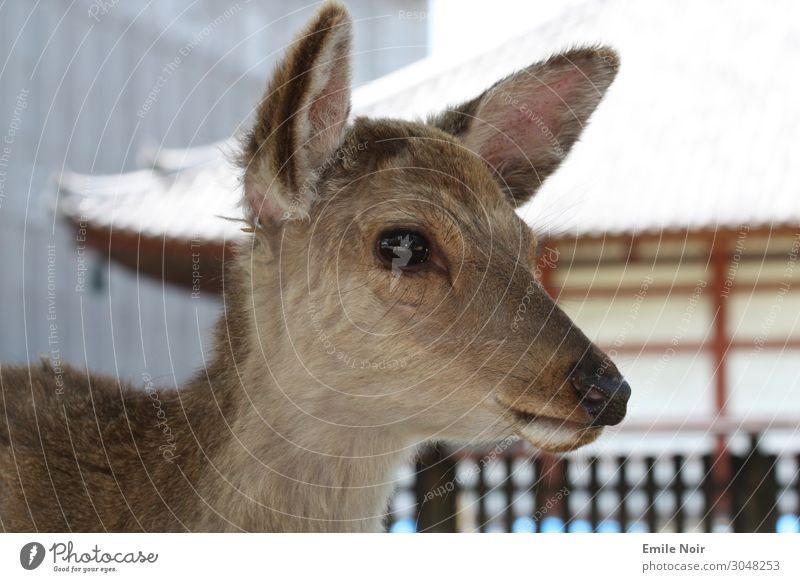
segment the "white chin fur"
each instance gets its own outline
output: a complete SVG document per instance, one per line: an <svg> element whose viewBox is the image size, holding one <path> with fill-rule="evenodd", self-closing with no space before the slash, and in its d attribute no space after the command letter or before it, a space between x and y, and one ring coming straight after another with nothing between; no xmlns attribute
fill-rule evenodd
<svg viewBox="0 0 800 582"><path fill-rule="evenodd" d="M535 446L546 450L561 451L570 450L591 442L593 438L586 439L587 435L583 432L546 421L535 421L528 423L525 427L517 429L521 436L530 442Z"/></svg>

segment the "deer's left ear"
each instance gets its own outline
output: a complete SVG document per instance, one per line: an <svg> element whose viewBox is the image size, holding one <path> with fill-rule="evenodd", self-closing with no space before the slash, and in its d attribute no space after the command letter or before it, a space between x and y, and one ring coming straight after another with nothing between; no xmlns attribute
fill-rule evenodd
<svg viewBox="0 0 800 582"><path fill-rule="evenodd" d="M286 219L307 216L314 198L318 177L341 144L350 107L350 72L351 20L345 9L335 2L326 2L315 17L290 47L283 62L277 67L257 112L256 123L244 143L242 162L244 169L245 209L250 218L257 218L266 226Z"/></svg>
<svg viewBox="0 0 800 582"><path fill-rule="evenodd" d="M458 107L450 109L431 119L430 123L458 137L467 147L484 160L501 186L518 206L530 199L546 177L555 170L572 147L618 71L618 57L613 50L605 48L586 48L569 51L528 67L502 80L478 97Z"/></svg>

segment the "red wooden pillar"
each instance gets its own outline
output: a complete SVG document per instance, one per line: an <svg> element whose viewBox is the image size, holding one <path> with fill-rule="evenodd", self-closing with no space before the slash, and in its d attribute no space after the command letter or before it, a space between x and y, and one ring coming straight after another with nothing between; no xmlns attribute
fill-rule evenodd
<svg viewBox="0 0 800 582"><path fill-rule="evenodd" d="M539 281L547 293L555 300L557 299L556 292L554 285L554 277L558 264L559 250L556 241L548 241L542 243L537 262L537 271L539 275Z"/></svg>
<svg viewBox="0 0 800 582"><path fill-rule="evenodd" d="M711 288L715 314L713 322L713 331L711 349L714 366L714 382L715 388L714 399L716 420L721 421L727 417L728 379L726 361L731 342L728 330L728 319L727 298L733 281L726 283L729 265L729 255L723 238L721 250L713 247L710 249L712 274ZM730 486L732 472L731 459L727 449L727 435L719 432L716 436L716 445L711 477L714 485L713 518L715 522L726 524L731 523L732 509Z"/></svg>

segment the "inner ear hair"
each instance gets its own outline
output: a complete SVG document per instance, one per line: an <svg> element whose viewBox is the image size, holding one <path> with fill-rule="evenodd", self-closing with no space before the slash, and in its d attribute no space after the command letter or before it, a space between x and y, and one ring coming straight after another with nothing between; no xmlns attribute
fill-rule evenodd
<svg viewBox="0 0 800 582"><path fill-rule="evenodd" d="M515 204L522 204L531 198L545 179L555 171L574 145L617 73L619 61L615 51L603 46L573 49L527 67L499 81L481 95L431 118L429 123L457 137L486 164L499 184Z"/></svg>

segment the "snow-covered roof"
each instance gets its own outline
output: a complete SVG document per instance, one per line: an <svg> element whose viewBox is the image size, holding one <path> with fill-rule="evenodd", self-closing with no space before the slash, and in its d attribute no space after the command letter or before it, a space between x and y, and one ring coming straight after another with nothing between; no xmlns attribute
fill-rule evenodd
<svg viewBox="0 0 800 582"><path fill-rule="evenodd" d="M620 74L563 167L545 183L534 201L521 210L523 217L546 234L578 236L665 230L711 229L741 225L797 225L800 221L800 109L800 80L795 73L800 57L800 5L789 0L767 3L750 0L733 4L724 1L660 0L652 2L611 0L591 1L565 10L559 17L493 49L460 60L428 58L356 89L353 104L355 114L417 118L472 97L506 74L561 49L578 44L601 43L615 47L623 57ZM153 151L151 169L110 178L65 174L62 183L62 209L67 215L155 237L225 240L240 236L240 225L218 217L240 217L237 172L222 152L234 143L229 141L214 147Z"/></svg>

